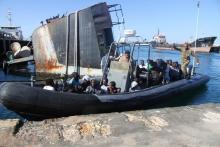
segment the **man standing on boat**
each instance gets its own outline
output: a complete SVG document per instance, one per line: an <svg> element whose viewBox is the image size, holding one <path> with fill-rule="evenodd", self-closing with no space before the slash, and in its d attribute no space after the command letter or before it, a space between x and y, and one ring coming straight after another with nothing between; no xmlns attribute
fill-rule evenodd
<svg viewBox="0 0 220 147"><path fill-rule="evenodd" d="M183 75L184 78L189 78L190 76L190 70L188 73L187 70L188 66L190 62L190 55L194 56L196 60L196 63L199 64L199 60L195 53L195 51L194 53L191 49L190 51L190 45L187 43L185 43L183 48L179 48L181 49L174 47L174 48L180 51L181 51L181 59L182 63L181 68Z"/></svg>

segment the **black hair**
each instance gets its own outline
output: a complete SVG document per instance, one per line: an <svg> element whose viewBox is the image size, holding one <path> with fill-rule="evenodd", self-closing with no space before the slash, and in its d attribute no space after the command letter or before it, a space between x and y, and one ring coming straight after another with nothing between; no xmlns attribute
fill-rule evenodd
<svg viewBox="0 0 220 147"><path fill-rule="evenodd" d="M116 85L115 81L111 81L110 84L111 86L115 87Z"/></svg>
<svg viewBox="0 0 220 147"><path fill-rule="evenodd" d="M46 85L54 86L54 82L53 79L46 79L45 83L46 81Z"/></svg>
<svg viewBox="0 0 220 147"><path fill-rule="evenodd" d="M125 54L130 54L130 51L126 50L125 49Z"/></svg>

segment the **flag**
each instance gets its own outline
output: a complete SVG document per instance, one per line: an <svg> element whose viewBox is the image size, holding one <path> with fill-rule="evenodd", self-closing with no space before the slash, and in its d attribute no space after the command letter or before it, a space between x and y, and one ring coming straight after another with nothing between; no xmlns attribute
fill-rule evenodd
<svg viewBox="0 0 220 147"><path fill-rule="evenodd" d="M198 9L200 5L200 1L198 1L197 5Z"/></svg>

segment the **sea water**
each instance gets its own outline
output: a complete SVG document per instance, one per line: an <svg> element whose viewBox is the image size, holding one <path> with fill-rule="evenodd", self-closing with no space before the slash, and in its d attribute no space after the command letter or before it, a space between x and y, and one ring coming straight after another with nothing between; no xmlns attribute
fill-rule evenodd
<svg viewBox="0 0 220 147"><path fill-rule="evenodd" d="M196 69L196 73L199 74L205 74L209 76L210 76L210 81L204 86L200 88L189 93L183 94L173 98L168 101L164 104L162 105L158 105L158 107L180 106L185 105L193 105L207 103L220 103L220 88L218 87L220 84L220 54L214 53L199 53L198 56L200 60L200 63ZM150 52L150 59L156 60L157 59L162 59L167 60L171 59L173 61L177 61L181 64L181 55L179 51L161 50L151 49ZM1 82L6 81L21 81L30 80L30 77L26 77L18 76L10 74L6 75L0 70L0 80ZM0 103L0 119L7 118L14 118L19 117L16 113L8 110L3 106ZM148 48L142 48L138 50L140 51L135 53L135 58L137 57L145 59L148 58L148 54L149 52ZM191 62L193 60L192 56L191 58Z"/></svg>

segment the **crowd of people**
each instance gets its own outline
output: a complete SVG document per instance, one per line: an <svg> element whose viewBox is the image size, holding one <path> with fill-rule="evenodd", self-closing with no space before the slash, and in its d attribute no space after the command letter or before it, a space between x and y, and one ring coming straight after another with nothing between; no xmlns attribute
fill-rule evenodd
<svg viewBox="0 0 220 147"><path fill-rule="evenodd" d="M174 62L170 60L165 61L161 59L157 59L156 61L152 60L148 60L145 64L144 60L140 60L140 62L136 67L135 71L134 72L136 73L131 81L129 90L127 91L132 92L137 91L143 89L156 85L167 84L174 81L180 80L183 76L181 68L181 66L178 62ZM73 72L68 80L65 81L63 91L66 91L76 93L98 94L112 94L121 92L121 89L116 86L116 82L115 81L111 81L109 82L107 78L103 78L100 80L93 78L89 77L91 76L86 75L81 78L80 79L80 75L76 72ZM58 89L58 85L54 83L52 79L48 79L47 81L46 79L46 84L43 89L56 91L55 90L59 91Z"/></svg>
<svg viewBox="0 0 220 147"><path fill-rule="evenodd" d="M137 74L135 75L133 80L130 85L131 85L129 89L130 92L140 90L151 86L170 83L170 82L178 80L182 78L181 66L178 62L174 62L171 60L167 60L166 62L161 59L157 59L156 61L150 60L149 60L145 64L143 60L140 60L140 64L137 66L136 71ZM120 88L117 87L115 81L111 81L109 82L107 78L103 78L100 80L95 79L90 77L91 76L86 75L81 78L80 79L80 75L76 72L73 72L68 80L67 79L64 85L65 85L64 91L66 91L76 93L100 94L112 94L121 92ZM54 84L52 79L48 79L47 81L46 79L46 84L43 89L50 90L56 90L57 88L56 84Z"/></svg>
<svg viewBox="0 0 220 147"><path fill-rule="evenodd" d="M174 81L181 79L182 77L181 65L177 62L173 62L172 60L167 60L165 63L165 61L161 59L157 59L156 61L150 60L149 59L145 65L144 60L140 60L140 64L137 67L135 71L136 75L135 75L136 77L134 81L132 83L134 82L138 83L136 86L135 84L136 88L138 84L140 87L148 88L147 87L163 84L167 84ZM131 89L132 87L133 89L132 85L131 83ZM143 85L144 84L145 86L140 86ZM139 84L140 82L142 84Z"/></svg>
<svg viewBox="0 0 220 147"><path fill-rule="evenodd" d="M99 80L89 77L91 76L86 75L81 78L80 77L77 72L73 72L71 75L71 78L70 78L66 81L64 85L65 85L64 91L66 91L75 93L79 93L96 94L111 94L118 93L121 91L120 88L116 87L116 85L115 81L110 81L108 84L108 79L106 78ZM55 91L58 89L59 85L55 84L53 81L53 79L47 79L44 87L42 89Z"/></svg>
<svg viewBox="0 0 220 147"><path fill-rule="evenodd" d="M190 78L192 68L188 67L190 60L190 54L196 57L197 63L199 63L199 61L195 55L190 49L189 51L189 46L186 42L185 48L181 49L182 55L182 65L177 62L170 60L165 61L161 59L157 59L156 61L148 59L145 64L143 59L137 64L130 56L130 52L125 50L125 53L117 58L110 59L116 61L122 64L125 62L133 63L128 65L131 67L129 69L129 78L130 88L125 90L131 92L147 88L153 86L163 84L167 84L171 82L179 80L183 78ZM76 93L102 94L112 94L121 92L121 89L116 87L116 82L112 81L108 82L107 75L103 72L104 78L100 80L95 79L91 79L87 74L81 80L78 72L73 72L70 79L66 81L65 85L67 85L65 91L68 91ZM55 85L50 81L45 81L49 84L43 89L52 90L57 90L49 87ZM105 65L109 68L109 64L104 63L100 66L105 69L103 71L108 71ZM102 61L106 61L107 57ZM134 69L134 65L136 65Z"/></svg>

